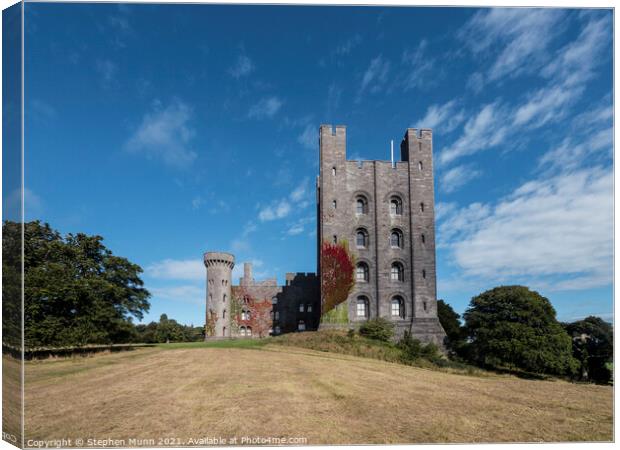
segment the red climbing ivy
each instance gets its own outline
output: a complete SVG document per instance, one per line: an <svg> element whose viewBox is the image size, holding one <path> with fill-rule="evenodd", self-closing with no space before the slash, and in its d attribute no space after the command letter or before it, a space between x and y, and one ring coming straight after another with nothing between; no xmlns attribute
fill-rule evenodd
<svg viewBox="0 0 620 450"><path fill-rule="evenodd" d="M272 308L272 304L271 300L264 299L266 300L254 300L253 303L249 323L249 325L252 329L252 334L261 337L268 336L272 326L272 319L271 314Z"/></svg>
<svg viewBox="0 0 620 450"><path fill-rule="evenodd" d="M245 288L239 286L234 299L235 306L231 306L231 324L237 333L241 326L250 327L252 331L252 336L257 337L263 337L268 336L272 326L272 304L271 299L265 299L259 300L250 295ZM244 309L249 312L249 319L242 319L242 312Z"/></svg>
<svg viewBox="0 0 620 450"><path fill-rule="evenodd" d="M334 308L339 304L345 301L354 285L354 257L349 253L347 242L333 244L327 242L323 242L320 255L321 261L321 287L322 313L323 315Z"/></svg>

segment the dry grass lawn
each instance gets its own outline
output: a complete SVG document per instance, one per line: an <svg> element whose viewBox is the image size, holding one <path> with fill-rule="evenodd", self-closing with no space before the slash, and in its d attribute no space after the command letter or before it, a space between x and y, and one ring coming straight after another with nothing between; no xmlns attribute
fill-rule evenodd
<svg viewBox="0 0 620 450"><path fill-rule="evenodd" d="M508 376L477 377L444 373L375 360L271 345L258 349L218 348L194 348L169 350L150 348L73 360L50 360L26 363L26 439L80 438L153 439L168 437L181 439L170 443L187 446L189 437L307 437L307 444L521 442L542 441L612 441L612 387L570 384L562 381L531 381Z"/></svg>

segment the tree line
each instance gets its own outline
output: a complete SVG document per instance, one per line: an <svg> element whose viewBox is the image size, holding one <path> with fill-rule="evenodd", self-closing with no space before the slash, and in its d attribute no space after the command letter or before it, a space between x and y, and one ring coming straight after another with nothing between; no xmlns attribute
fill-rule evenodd
<svg viewBox="0 0 620 450"><path fill-rule="evenodd" d="M613 346L613 329L611 324L597 317L590 316L570 324L557 321L555 310L548 299L524 286L500 286L473 297L462 318L444 300L438 300L438 317L447 335L446 346L451 358L486 368L516 370L540 374L564 375L579 380L606 383L612 378Z"/></svg>
<svg viewBox="0 0 620 450"><path fill-rule="evenodd" d="M134 320L141 320L150 307L149 299L150 295L141 278L142 268L125 258L114 255L103 243L102 236L90 236L84 233L62 235L47 224L39 221L24 223L24 339L26 348L79 346L90 344L108 344L140 342L190 341L204 339L203 328L182 325L164 315L156 322L135 325ZM19 296L21 285L21 223L4 221L3 229L3 328L7 337L20 335L19 327L21 302ZM5 344L16 345L12 340L5 339Z"/></svg>

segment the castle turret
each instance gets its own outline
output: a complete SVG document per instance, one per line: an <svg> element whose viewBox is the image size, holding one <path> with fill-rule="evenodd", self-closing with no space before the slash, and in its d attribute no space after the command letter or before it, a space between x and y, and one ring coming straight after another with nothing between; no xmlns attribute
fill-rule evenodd
<svg viewBox="0 0 620 450"><path fill-rule="evenodd" d="M232 288L232 270L234 266L234 255L222 252L206 252L204 255L204 263L207 269L206 325L205 332L206 339L215 338L231 337L230 322L230 307Z"/></svg>

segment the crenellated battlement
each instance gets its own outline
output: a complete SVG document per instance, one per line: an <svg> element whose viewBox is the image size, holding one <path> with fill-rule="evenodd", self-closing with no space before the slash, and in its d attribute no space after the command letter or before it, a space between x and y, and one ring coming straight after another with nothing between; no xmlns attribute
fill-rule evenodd
<svg viewBox="0 0 620 450"><path fill-rule="evenodd" d="M205 252L204 255L204 263L206 267L225 266L232 270L235 264L234 255L224 252Z"/></svg>

